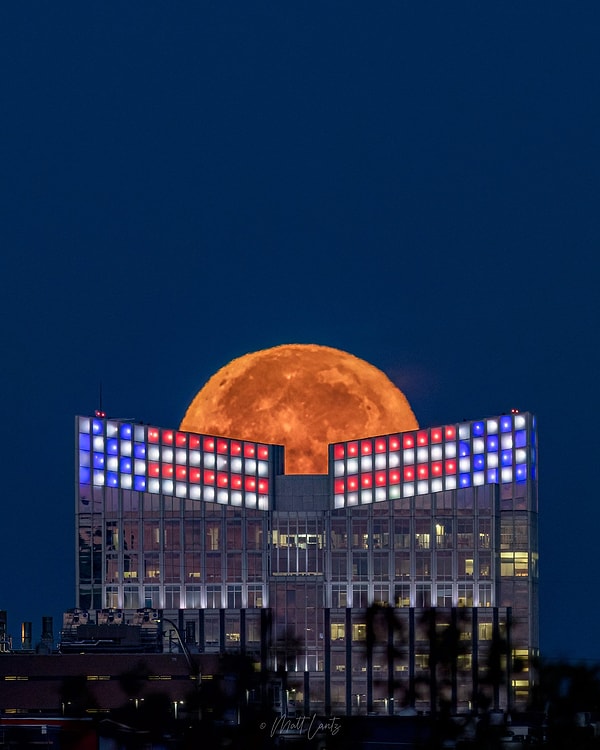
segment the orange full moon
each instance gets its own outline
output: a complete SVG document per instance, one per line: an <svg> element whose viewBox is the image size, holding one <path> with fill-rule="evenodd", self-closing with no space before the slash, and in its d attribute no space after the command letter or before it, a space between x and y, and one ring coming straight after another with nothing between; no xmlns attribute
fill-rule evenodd
<svg viewBox="0 0 600 750"><path fill-rule="evenodd" d="M326 474L328 461L327 447L330 443L418 428L418 423L405 396L384 373L369 363L341 350L313 344L290 344L250 353L232 361L213 375L192 401L180 425L180 430L236 438L285 446L285 469L287 474Z"/></svg>

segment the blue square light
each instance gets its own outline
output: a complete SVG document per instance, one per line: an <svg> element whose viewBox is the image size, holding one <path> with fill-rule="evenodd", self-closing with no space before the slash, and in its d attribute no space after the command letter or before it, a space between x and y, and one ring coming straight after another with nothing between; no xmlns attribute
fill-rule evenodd
<svg viewBox="0 0 600 750"><path fill-rule="evenodd" d="M126 440L130 440L132 436L132 424L123 423L120 427L120 438Z"/></svg>
<svg viewBox="0 0 600 750"><path fill-rule="evenodd" d="M79 433L79 446L80 450L90 451L91 446L90 435L86 433Z"/></svg>
<svg viewBox="0 0 600 750"><path fill-rule="evenodd" d="M470 447L469 443L464 441L460 441L459 446L459 455L460 457L464 457L470 455Z"/></svg>
<svg viewBox="0 0 600 750"><path fill-rule="evenodd" d="M92 420L92 433L95 435L102 435L104 431L104 424L102 420L101 420L96 419Z"/></svg>
<svg viewBox="0 0 600 750"><path fill-rule="evenodd" d="M146 459L146 445L143 443L134 443L134 457L140 459Z"/></svg>
<svg viewBox="0 0 600 750"><path fill-rule="evenodd" d="M494 435L492 435L487 437L487 451L490 452L494 452L498 450L498 437Z"/></svg>
<svg viewBox="0 0 600 750"><path fill-rule="evenodd" d="M509 416L503 416L500 421L500 432L510 432L512 428L512 418Z"/></svg>
<svg viewBox="0 0 600 750"><path fill-rule="evenodd" d="M91 474L90 469L86 467L80 467L79 472L79 480L80 484L90 484Z"/></svg>
<svg viewBox="0 0 600 750"><path fill-rule="evenodd" d="M487 476L487 480L489 484L497 484L498 482L498 470L494 468L495 469L488 469Z"/></svg>
<svg viewBox="0 0 600 750"><path fill-rule="evenodd" d="M515 433L515 446L518 448L526 447L527 443L527 439L526 430L517 430Z"/></svg>
<svg viewBox="0 0 600 750"><path fill-rule="evenodd" d="M115 472L107 472L106 477L106 485L109 487L118 487L118 474Z"/></svg>
<svg viewBox="0 0 600 750"><path fill-rule="evenodd" d="M526 464L518 464L516 467L516 482L525 482L527 478L527 468Z"/></svg>
<svg viewBox="0 0 600 750"><path fill-rule="evenodd" d="M473 456L473 469L476 470L483 470L485 467L485 456L482 454L478 455Z"/></svg>
<svg viewBox="0 0 600 750"><path fill-rule="evenodd" d="M112 438L107 440L106 447L106 452L110 455L118 455L118 439Z"/></svg>
<svg viewBox="0 0 600 750"><path fill-rule="evenodd" d="M105 463L105 455L102 453L93 453L93 467L99 470L104 469Z"/></svg>
<svg viewBox="0 0 600 750"><path fill-rule="evenodd" d="M137 491L145 491L146 489L146 478L141 476L134 476L134 489Z"/></svg>
<svg viewBox="0 0 600 750"><path fill-rule="evenodd" d="M119 468L122 473L131 474L132 468L131 459L125 457L120 459Z"/></svg>
<svg viewBox="0 0 600 750"><path fill-rule="evenodd" d="M471 475L467 473L463 473L465 474L460 474L459 479L459 484L461 488L468 487L472 486L471 485Z"/></svg>
<svg viewBox="0 0 600 750"><path fill-rule="evenodd" d="M472 431L474 436L482 436L484 433L485 428L484 426L484 422L475 422L472 426Z"/></svg>
<svg viewBox="0 0 600 750"><path fill-rule="evenodd" d="M508 449L501 452L501 465L506 467L507 466L511 466L513 462L512 450Z"/></svg>

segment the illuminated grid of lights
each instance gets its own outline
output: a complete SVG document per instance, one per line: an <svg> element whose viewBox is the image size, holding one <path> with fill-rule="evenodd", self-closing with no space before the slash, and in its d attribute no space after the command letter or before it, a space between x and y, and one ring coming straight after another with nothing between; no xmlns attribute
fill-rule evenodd
<svg viewBox="0 0 600 750"><path fill-rule="evenodd" d="M330 465L333 475L334 508L343 507L489 484L521 483L535 478L536 455L535 434L535 420L531 415L517 413L483 420L338 443L330 445Z"/></svg>
<svg viewBox="0 0 600 750"><path fill-rule="evenodd" d="M86 417L77 417L79 482L83 485L103 486L267 510L271 505L273 453L282 448L251 442L157 428L133 423Z"/></svg>

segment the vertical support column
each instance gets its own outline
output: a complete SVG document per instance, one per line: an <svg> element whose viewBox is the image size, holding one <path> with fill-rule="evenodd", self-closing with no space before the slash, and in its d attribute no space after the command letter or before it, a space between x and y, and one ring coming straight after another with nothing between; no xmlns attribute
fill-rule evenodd
<svg viewBox="0 0 600 750"><path fill-rule="evenodd" d="M456 640L456 650L452 657L451 668L451 710L453 715L457 714L458 690L457 680L458 660L459 655L458 652L459 640L460 635L458 631L458 615L456 607L451 607L451 625L452 631Z"/></svg>
<svg viewBox="0 0 600 750"><path fill-rule="evenodd" d="M493 659L497 660L497 666L495 663L492 668L494 676L493 685L493 707L495 711L499 710L500 674L500 661L501 657L500 650L501 638L500 640L499 617L499 612L498 607L493 607L493 618L492 647L495 652L493 655Z"/></svg>
<svg viewBox="0 0 600 750"><path fill-rule="evenodd" d="M475 705L477 709L479 689L479 642L478 619L478 607L472 607L472 638L471 642L472 664L472 694Z"/></svg>
<svg viewBox="0 0 600 750"><path fill-rule="evenodd" d="M325 608L324 613L324 652L325 704L325 713L328 717L331 713L331 613L330 608ZM309 673L305 672L305 676Z"/></svg>
<svg viewBox="0 0 600 750"><path fill-rule="evenodd" d="M512 668L512 607L507 607L506 612L506 687L507 691L506 700L507 710L509 713L512 709L513 701Z"/></svg>
<svg viewBox="0 0 600 750"><path fill-rule="evenodd" d="M416 695L415 690L415 618L415 608L412 606L409 610L409 641L408 650L409 692L409 704L411 708L415 708L415 699Z"/></svg>
<svg viewBox="0 0 600 750"><path fill-rule="evenodd" d="M351 616L352 610L351 608L346 608L345 618L346 617L345 627L346 639L345 637L346 653L346 715L349 716L352 714L352 620Z"/></svg>

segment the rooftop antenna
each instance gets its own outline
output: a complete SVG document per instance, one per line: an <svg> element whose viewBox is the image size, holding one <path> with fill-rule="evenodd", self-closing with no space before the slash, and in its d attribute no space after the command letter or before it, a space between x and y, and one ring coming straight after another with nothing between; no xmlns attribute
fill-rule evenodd
<svg viewBox="0 0 600 750"><path fill-rule="evenodd" d="M103 398L102 389L102 381L100 381L99 386L99 407L95 412L95 416L100 418L104 418L106 415L103 409L103 405L102 402Z"/></svg>

